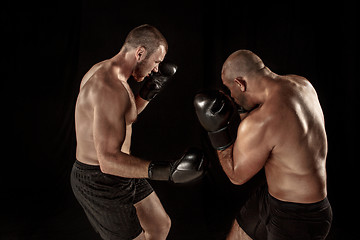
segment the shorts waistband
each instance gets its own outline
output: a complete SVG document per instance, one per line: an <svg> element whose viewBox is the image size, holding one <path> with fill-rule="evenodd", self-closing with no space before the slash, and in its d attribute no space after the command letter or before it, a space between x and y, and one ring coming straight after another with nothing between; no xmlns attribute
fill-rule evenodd
<svg viewBox="0 0 360 240"><path fill-rule="evenodd" d="M79 169L84 170L100 170L100 166L98 165L92 165L86 164L81 162L76 159L74 165L76 167Z"/></svg>
<svg viewBox="0 0 360 240"><path fill-rule="evenodd" d="M271 204L277 207L282 208L296 210L306 210L308 211L317 210L330 206L330 204L327 197L326 197L322 200L318 202L312 203L303 203L287 202L277 199L269 194L269 200Z"/></svg>

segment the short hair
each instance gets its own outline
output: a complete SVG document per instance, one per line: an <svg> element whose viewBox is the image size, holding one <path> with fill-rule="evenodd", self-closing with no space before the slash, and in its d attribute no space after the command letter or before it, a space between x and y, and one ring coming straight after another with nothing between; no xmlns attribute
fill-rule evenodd
<svg viewBox="0 0 360 240"><path fill-rule="evenodd" d="M255 54L252 52L248 50L238 50L233 53L228 57L223 66L223 71L228 68L227 74L230 74L230 78L234 79L237 77L244 77L248 75L256 72L260 70L265 68L265 66L261 59Z"/></svg>
<svg viewBox="0 0 360 240"><path fill-rule="evenodd" d="M139 26L130 31L125 40L124 46L127 50L129 48L127 47L136 48L140 46L145 48L148 52L148 56L149 56L161 45L165 46L166 51L168 50L168 46L167 42L165 38L158 29L150 25L146 24Z"/></svg>

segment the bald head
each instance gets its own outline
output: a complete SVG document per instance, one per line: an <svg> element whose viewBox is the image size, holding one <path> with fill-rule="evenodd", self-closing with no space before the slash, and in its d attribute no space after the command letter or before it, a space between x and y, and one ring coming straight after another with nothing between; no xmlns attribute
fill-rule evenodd
<svg viewBox="0 0 360 240"><path fill-rule="evenodd" d="M243 78L249 75L257 72L265 67L262 61L257 55L252 52L248 50L238 50L230 55L227 59L223 65L222 73L224 78L227 79L232 80L239 77Z"/></svg>

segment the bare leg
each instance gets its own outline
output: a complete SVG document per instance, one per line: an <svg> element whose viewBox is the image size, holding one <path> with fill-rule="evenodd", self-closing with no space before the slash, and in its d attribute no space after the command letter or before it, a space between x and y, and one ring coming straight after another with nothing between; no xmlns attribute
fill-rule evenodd
<svg viewBox="0 0 360 240"><path fill-rule="evenodd" d="M158 197L154 191L147 197L133 206L135 206L140 223L144 231L139 237L143 234L146 237L143 239L149 240L155 239L158 240L165 240L169 232L171 224L171 220L165 211ZM139 240L142 239L144 238L139 238Z"/></svg>
<svg viewBox="0 0 360 240"><path fill-rule="evenodd" d="M244 231L238 224L236 220L235 220L231 230L230 231L229 235L227 236L227 240L252 240Z"/></svg>

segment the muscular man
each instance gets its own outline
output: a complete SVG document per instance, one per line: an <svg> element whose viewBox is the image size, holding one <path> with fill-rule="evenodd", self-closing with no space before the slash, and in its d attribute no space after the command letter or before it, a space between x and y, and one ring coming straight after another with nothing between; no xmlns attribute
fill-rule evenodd
<svg viewBox="0 0 360 240"><path fill-rule="evenodd" d="M71 183L75 196L83 208L90 222L103 239L165 239L170 229L170 219L161 204L159 199L145 178L156 180L168 180L178 183L190 181L200 176L202 172L202 153L192 148L180 159L176 161L151 162L130 155L130 148L132 124L151 99L160 91L167 81L176 71L176 65L162 63L167 52L167 43L164 37L156 28L149 25L142 25L132 30L128 35L119 53L112 58L101 62L93 66L85 75L82 80L75 110L75 117L77 144L76 158L71 175ZM135 97L127 82L131 75L137 81L145 81L139 95Z"/></svg>
<svg viewBox="0 0 360 240"><path fill-rule="evenodd" d="M230 55L223 65L222 74L222 82L230 91L235 102L249 112L245 115L241 115L241 122L233 103L229 97L218 91L204 92L196 96L194 102L199 120L208 133L213 146L217 149L219 160L225 172L232 183L241 185L246 182L264 167L266 176L267 184L259 189L251 196L238 215L230 233L228 239L268 239L276 240L287 239L325 239L331 226L332 216L331 208L327 198L326 173L327 139L325 130L323 113L315 90L308 80L302 77L294 75L280 76L270 71L258 56L247 50L239 50Z"/></svg>

